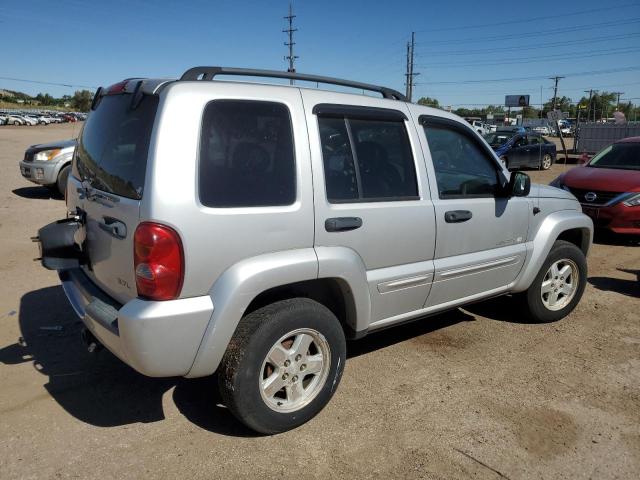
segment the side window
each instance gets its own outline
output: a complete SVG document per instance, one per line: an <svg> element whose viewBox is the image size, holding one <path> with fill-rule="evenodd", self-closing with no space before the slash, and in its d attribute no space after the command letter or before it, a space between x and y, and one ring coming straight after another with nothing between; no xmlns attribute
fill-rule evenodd
<svg viewBox="0 0 640 480"><path fill-rule="evenodd" d="M527 141L526 137L518 136L515 141L514 143L514 147L520 147L525 146L527 145Z"/></svg>
<svg viewBox="0 0 640 480"><path fill-rule="evenodd" d="M493 196L498 186L498 180L497 171L492 161L478 145L471 136L451 127L430 125L423 125L427 139L435 171L440 199L452 198Z"/></svg>
<svg viewBox="0 0 640 480"><path fill-rule="evenodd" d="M415 166L405 125L400 121L318 117L325 174L325 182L328 200L332 203L348 202L409 200L418 199L418 192Z"/></svg>
<svg viewBox="0 0 640 480"><path fill-rule="evenodd" d="M295 159L291 119L288 108L284 104L269 102L234 100L218 100L209 103L204 110L200 149L199 195L201 203L210 207L282 206L292 204L295 200L296 192Z"/></svg>
<svg viewBox="0 0 640 480"><path fill-rule="evenodd" d="M540 141L540 137L534 136L529 136L529 145L538 145L543 142Z"/></svg>

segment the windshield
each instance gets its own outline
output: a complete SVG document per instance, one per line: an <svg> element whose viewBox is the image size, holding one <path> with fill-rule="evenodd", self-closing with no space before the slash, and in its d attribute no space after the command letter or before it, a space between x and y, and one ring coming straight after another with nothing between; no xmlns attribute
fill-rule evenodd
<svg viewBox="0 0 640 480"><path fill-rule="evenodd" d="M158 97L144 95L137 108L131 109L131 94L122 94L118 95L106 95L98 104L95 111L91 112L82 131L78 144L74 174L83 180L87 180L94 188L125 197L136 199L142 198L148 151L151 133L158 104Z"/></svg>
<svg viewBox="0 0 640 480"><path fill-rule="evenodd" d="M587 166L598 168L625 169L628 170L640 170L640 143L617 143L607 147L599 153L591 160Z"/></svg>
<svg viewBox="0 0 640 480"><path fill-rule="evenodd" d="M487 134L483 137L488 144L492 147L497 147L505 144L512 138L514 134L509 132L499 132Z"/></svg>

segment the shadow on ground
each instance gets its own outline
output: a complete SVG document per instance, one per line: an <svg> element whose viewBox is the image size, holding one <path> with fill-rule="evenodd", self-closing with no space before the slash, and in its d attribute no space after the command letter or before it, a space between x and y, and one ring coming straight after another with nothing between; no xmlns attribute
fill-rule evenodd
<svg viewBox="0 0 640 480"><path fill-rule="evenodd" d="M636 277L635 279L625 279L606 277L589 277L588 282L598 289L604 291L609 291L632 297L640 298L640 270L624 269L618 269L618 271L632 275Z"/></svg>
<svg viewBox="0 0 640 480"><path fill-rule="evenodd" d="M640 235L629 235L617 234L608 230L602 229L595 229L593 241L598 244L616 246L640 246Z"/></svg>
<svg viewBox="0 0 640 480"><path fill-rule="evenodd" d="M51 396L72 416L91 425L106 427L161 421L165 418L162 406L163 396L173 388L172 398L181 414L196 425L206 430L230 436L251 436L256 435L236 421L221 403L215 376L191 380L180 378L161 379L145 377L127 366L106 350L93 354L88 353L80 339L82 326L69 305L61 286L40 289L26 294L21 299L19 318L21 336L14 344L0 348L0 363L11 365L30 363L39 373L48 376L48 381L44 386ZM350 359L394 344L419 337L461 322L474 320L474 316L459 310L454 310L443 314L369 335L363 339L348 344ZM491 307L485 312L478 303L472 313L505 321L513 312L508 309L496 309ZM30 407L17 405L12 410Z"/></svg>
<svg viewBox="0 0 640 480"><path fill-rule="evenodd" d="M32 199L40 199L44 200L49 199L55 199L59 200L64 198L55 190L42 186L35 186L33 187L24 187L12 190L12 193L23 198Z"/></svg>

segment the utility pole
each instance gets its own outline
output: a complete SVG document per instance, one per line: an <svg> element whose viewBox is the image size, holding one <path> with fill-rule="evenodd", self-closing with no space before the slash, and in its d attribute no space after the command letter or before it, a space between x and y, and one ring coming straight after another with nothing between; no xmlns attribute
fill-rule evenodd
<svg viewBox="0 0 640 480"><path fill-rule="evenodd" d="M615 92L613 93L617 95L617 104L616 111L619 111L620 109L620 96L624 94L624 92Z"/></svg>
<svg viewBox="0 0 640 480"><path fill-rule="evenodd" d="M591 105L593 92L593 88L588 91L589 95L589 99L588 103L587 114L586 119L587 117L587 123L590 119ZM584 92L587 93L586 89Z"/></svg>
<svg viewBox="0 0 640 480"><path fill-rule="evenodd" d="M414 77L420 74L414 72L414 60L415 38L415 32L412 32L411 41L407 43L407 70L406 75L406 97L410 103L412 99L413 88L415 84L414 81Z"/></svg>
<svg viewBox="0 0 640 480"><path fill-rule="evenodd" d="M287 71L291 73L295 73L295 60L299 58L297 55L294 55L294 48L295 43L293 39L293 33L299 29L293 27L293 20L296 16L293 13L292 7L292 3L290 1L289 6L289 15L282 17L286 20L288 20L288 28L283 30L283 33L288 33L288 41L283 44L288 47L289 51L289 55L284 57L289 63ZM294 85L294 80L290 78L290 85Z"/></svg>
<svg viewBox="0 0 640 480"><path fill-rule="evenodd" d="M405 95L408 99L410 98L411 70L411 46L410 42L407 42L406 64L405 83L406 87L406 91Z"/></svg>
<svg viewBox="0 0 640 480"><path fill-rule="evenodd" d="M556 76L554 77L550 77L551 80L554 80L555 84L554 87L553 106L553 110L556 110L556 104L558 85L558 81L563 78L566 78L562 76Z"/></svg>

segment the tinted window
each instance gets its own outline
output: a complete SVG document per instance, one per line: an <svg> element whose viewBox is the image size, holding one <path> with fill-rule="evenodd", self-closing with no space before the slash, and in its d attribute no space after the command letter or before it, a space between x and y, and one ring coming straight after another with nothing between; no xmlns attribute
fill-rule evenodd
<svg viewBox="0 0 640 480"><path fill-rule="evenodd" d="M497 172L492 162L471 137L462 132L450 128L437 126L425 125L424 127L436 175L436 179L440 198L452 198L470 196L492 196L497 189Z"/></svg>
<svg viewBox="0 0 640 480"><path fill-rule="evenodd" d="M137 108L131 109L132 94L108 95L102 98L95 111L92 111L87 120L78 143L74 173L79 178L87 180L94 188L129 198L140 199L142 196L150 138L158 103L158 97L144 95Z"/></svg>
<svg viewBox="0 0 640 480"><path fill-rule="evenodd" d="M354 161L345 121L343 118L319 118L319 126L324 166L326 193L329 201L340 201L355 200L359 198L358 184Z"/></svg>
<svg viewBox="0 0 640 480"><path fill-rule="evenodd" d="M319 125L325 172L325 183L329 202L418 199L418 194L415 167L405 126L402 121L391 121L319 117Z"/></svg>
<svg viewBox="0 0 640 480"><path fill-rule="evenodd" d="M277 103L253 101L220 100L209 103L205 108L201 138L199 188L200 201L206 206L220 207L279 206L292 204L295 200L296 191L295 180L295 161L291 121L289 111L285 105Z"/></svg>
<svg viewBox="0 0 640 480"><path fill-rule="evenodd" d="M596 155L588 164L589 167L611 168L618 169L640 170L640 143L635 143L629 142L627 143L617 143L610 145Z"/></svg>
<svg viewBox="0 0 640 480"><path fill-rule="evenodd" d="M530 136L528 137L529 141L529 145L538 145L542 143L541 138L536 136Z"/></svg>

